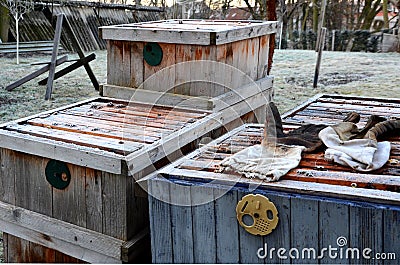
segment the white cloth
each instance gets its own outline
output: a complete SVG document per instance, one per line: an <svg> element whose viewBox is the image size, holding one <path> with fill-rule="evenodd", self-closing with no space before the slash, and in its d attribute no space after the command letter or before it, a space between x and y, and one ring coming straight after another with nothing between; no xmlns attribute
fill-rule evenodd
<svg viewBox="0 0 400 265"><path fill-rule="evenodd" d="M298 166L300 162L302 151L306 148L302 146L291 146L279 144L271 146L262 144L249 147L231 156L224 159L220 164L220 170L221 172L228 168L232 169L237 172L244 175L248 178L258 178L267 181L276 181L290 170Z"/></svg>
<svg viewBox="0 0 400 265"><path fill-rule="evenodd" d="M355 139L344 141L342 141L336 132L332 127L328 127L319 132L319 137L328 148L325 152L325 158L329 161L333 161L342 165L349 166L358 171L372 171L380 168L389 160L391 146L389 141L379 142L369 139Z"/></svg>

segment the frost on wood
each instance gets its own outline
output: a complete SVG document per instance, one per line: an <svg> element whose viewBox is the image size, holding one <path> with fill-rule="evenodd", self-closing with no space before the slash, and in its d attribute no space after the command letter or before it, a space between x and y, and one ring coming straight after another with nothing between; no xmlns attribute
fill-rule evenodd
<svg viewBox="0 0 400 265"><path fill-rule="evenodd" d="M17 64L19 64L19 21L23 18L24 14L28 13L34 9L34 1L32 0L0 0L0 4L4 6L9 10L10 14L14 19L16 23L17 43L16 48L17 46L17 51L16 55L17 59Z"/></svg>

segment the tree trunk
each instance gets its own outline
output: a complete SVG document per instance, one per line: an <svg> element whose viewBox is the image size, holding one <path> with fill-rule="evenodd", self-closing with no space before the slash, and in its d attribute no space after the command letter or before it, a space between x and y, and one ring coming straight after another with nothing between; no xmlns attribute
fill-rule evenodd
<svg viewBox="0 0 400 265"><path fill-rule="evenodd" d="M309 8L307 4L306 3L303 7L303 19L301 29L302 31L306 31L307 25L307 21L309 10Z"/></svg>
<svg viewBox="0 0 400 265"><path fill-rule="evenodd" d="M318 11L317 0L312 0L313 6L312 5L313 11L313 31L316 32L318 31Z"/></svg>
<svg viewBox="0 0 400 265"><path fill-rule="evenodd" d="M384 28L387 29L389 28L388 10L388 0L382 0L382 8L384 24Z"/></svg>
<svg viewBox="0 0 400 265"><path fill-rule="evenodd" d="M275 21L277 20L276 7L276 1L274 0L267 0L266 4L267 6L267 15L266 19L269 21ZM269 45L269 51L267 75L269 75L272 67L274 51L275 47L275 34L273 34L270 36Z"/></svg>
<svg viewBox="0 0 400 265"><path fill-rule="evenodd" d="M8 9L0 5L0 38L2 42L7 42L8 40L9 22L9 13Z"/></svg>
<svg viewBox="0 0 400 265"><path fill-rule="evenodd" d="M15 18L16 26L16 28L17 42L16 47L16 52L17 66L19 63L19 20L17 15L13 18Z"/></svg>

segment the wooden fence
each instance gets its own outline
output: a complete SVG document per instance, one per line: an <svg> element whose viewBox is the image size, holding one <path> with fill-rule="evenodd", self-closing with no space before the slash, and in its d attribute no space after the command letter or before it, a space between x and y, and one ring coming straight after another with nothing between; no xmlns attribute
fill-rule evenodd
<svg viewBox="0 0 400 265"><path fill-rule="evenodd" d="M86 51L105 49L106 45L105 41L100 38L98 27L103 26L157 20L162 19L163 14L163 10L156 8L147 8L143 7L135 9L136 8L126 9L120 7L116 8L111 5L92 6L60 5L44 5L25 15L23 20L20 21L20 42L39 41L48 41L54 39L55 18L57 14L64 13L72 25L74 31L82 48ZM64 33L61 42L64 49L74 51L73 47ZM10 18L10 32L16 39L15 21Z"/></svg>

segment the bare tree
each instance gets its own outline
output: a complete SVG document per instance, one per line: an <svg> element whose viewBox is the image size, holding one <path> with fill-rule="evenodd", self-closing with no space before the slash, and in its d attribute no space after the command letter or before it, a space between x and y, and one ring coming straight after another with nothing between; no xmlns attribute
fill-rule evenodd
<svg viewBox="0 0 400 265"><path fill-rule="evenodd" d="M16 49L17 47L16 59L17 57L17 64L19 64L19 21L24 18L23 17L25 14L33 10L34 6L34 1L32 0L0 0L0 4L1 4L6 7L9 11L11 16L14 18L16 26L17 42Z"/></svg>

